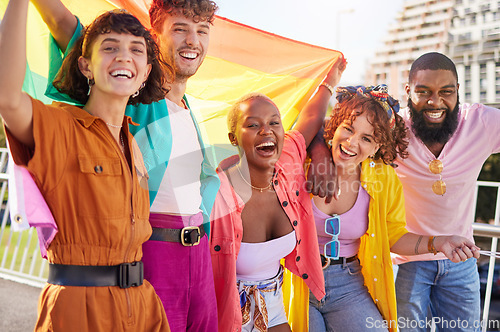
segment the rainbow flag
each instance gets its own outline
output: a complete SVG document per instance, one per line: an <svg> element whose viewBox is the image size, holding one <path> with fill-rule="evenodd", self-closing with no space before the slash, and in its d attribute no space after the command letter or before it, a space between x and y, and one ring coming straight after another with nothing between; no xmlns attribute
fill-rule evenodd
<svg viewBox="0 0 500 332"><path fill-rule="evenodd" d="M299 42L244 25L221 17L217 16L211 29L210 44L206 59L196 74L188 81L187 94L188 100L199 122L207 146L212 146L214 164L237 151L230 145L227 137L226 114L231 104L244 94L251 92L261 92L273 99L281 112L285 131L291 128L301 110L337 58L342 54L339 52ZM34 97L50 104L50 100L44 96L48 74L48 44L49 32L33 5L30 5L28 24L28 67L24 89ZM86 25L104 11L120 7L126 9L139 18L144 25L149 26L148 8L151 0L63 0L64 4ZM302 280L286 271L284 291L288 317L294 331L307 331L308 301L296 301L292 303L292 299L307 299L309 292ZM0 0L0 16L6 10L8 0Z"/></svg>
<svg viewBox="0 0 500 332"><path fill-rule="evenodd" d="M205 61L195 76L188 81L187 94L189 102L200 124L207 145L218 146L214 151L214 162L218 163L221 159L235 153L227 138L226 114L231 104L244 94L251 92L261 92L270 97L280 109L285 130L291 128L298 114L310 97L330 67L341 54L340 52L299 42L244 25L221 17L217 16L211 29L210 44ZM28 42L27 46L29 71L27 72L24 89L33 96L46 102L51 101L43 95L46 86L48 73L48 44L49 32L33 5L30 5L28 24ZM149 27L148 7L152 0L63 0L64 4L86 25L102 12L119 7L125 8L138 17L142 23ZM5 11L8 1L2 0L0 4L0 14Z"/></svg>

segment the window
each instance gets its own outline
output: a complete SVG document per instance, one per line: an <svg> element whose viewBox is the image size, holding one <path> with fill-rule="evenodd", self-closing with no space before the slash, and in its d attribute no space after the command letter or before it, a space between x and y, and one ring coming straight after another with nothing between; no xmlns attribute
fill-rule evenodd
<svg viewBox="0 0 500 332"><path fill-rule="evenodd" d="M487 98L486 93L485 91L481 91L480 94L480 101L478 102L482 103L486 103L487 102Z"/></svg>
<svg viewBox="0 0 500 332"><path fill-rule="evenodd" d="M487 89L488 83L486 79L485 78L481 78L480 81L480 86L481 90L483 90Z"/></svg>

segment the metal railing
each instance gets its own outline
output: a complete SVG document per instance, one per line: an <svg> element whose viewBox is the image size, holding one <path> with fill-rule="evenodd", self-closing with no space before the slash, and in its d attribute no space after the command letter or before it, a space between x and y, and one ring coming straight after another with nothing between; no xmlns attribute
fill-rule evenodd
<svg viewBox="0 0 500 332"><path fill-rule="evenodd" d="M14 232L9 225L9 206L8 201L0 211L1 220L0 237L0 277L40 287L44 286L48 273L48 265L46 260L41 258L38 242L38 237L34 228L20 232ZM500 182L492 182L478 181L476 188L476 200L479 187L496 187L497 191L494 220L493 224L477 223L473 223L474 236L486 237L491 238L491 251L496 251L497 247L498 237L500 237ZM486 331L491 300L495 261L495 257L490 257L482 320L484 322L482 331ZM0 197L5 197L8 193L8 178L7 171L8 151L4 148L0 148Z"/></svg>
<svg viewBox="0 0 500 332"><path fill-rule="evenodd" d="M0 211L1 220L0 235L0 277L40 287L44 286L48 273L48 265L46 260L42 259L39 249L38 241L38 237L34 228L20 232L14 232L10 226L9 210L9 205L8 200L4 203L6 196L8 197L8 176L7 172L8 152L7 148L0 148L0 196L2 199L2 207Z"/></svg>
<svg viewBox="0 0 500 332"><path fill-rule="evenodd" d="M476 197L476 206L477 204L478 191L479 187L496 187L497 191L493 224L473 223L474 236L488 237L491 238L491 251L495 252L497 251L498 237L500 237L500 182L495 182L477 181L475 197ZM489 313L491 301L492 289L496 258L492 256L489 259L488 273L484 301L482 323L482 330L483 332L487 331L489 319Z"/></svg>

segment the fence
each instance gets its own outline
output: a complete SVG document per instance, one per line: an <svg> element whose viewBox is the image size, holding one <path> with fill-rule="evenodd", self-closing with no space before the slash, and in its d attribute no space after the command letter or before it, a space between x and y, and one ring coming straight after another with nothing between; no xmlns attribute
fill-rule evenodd
<svg viewBox="0 0 500 332"><path fill-rule="evenodd" d="M9 209L8 199L7 203L3 204L0 213L1 222L0 235L0 277L40 287L45 283L48 273L48 266L47 261L41 258L36 231L32 227L28 230L20 232L13 232L10 226ZM474 235L477 236L491 238L491 251L497 251L498 236L500 238L500 182L490 182L478 181L476 189L476 199L478 187L497 187L494 224L473 223ZM494 273L495 261L495 257L490 257L483 311L482 322L488 322ZM1 184L0 197L5 198L8 194L8 176L6 173L8 158L8 151L4 148L0 148L0 180ZM486 323L483 327L483 331L486 331Z"/></svg>
<svg viewBox="0 0 500 332"><path fill-rule="evenodd" d="M0 213L1 220L0 237L0 277L41 287L45 283L48 273L48 265L46 260L42 259L40 254L37 235L34 228L20 232L13 232L10 225L8 198L7 203L3 203L8 195L8 177L7 173L8 151L6 148L0 148L0 180L1 184L0 195L3 198Z"/></svg>
<svg viewBox="0 0 500 332"><path fill-rule="evenodd" d="M488 224L474 223L473 226L475 236L479 236L491 238L491 251L496 252L497 248L498 237L500 237L500 182L493 182L477 181L476 192L476 201L477 199L477 192L479 187L497 187L494 219L492 224ZM496 258L492 256L489 259L488 273L487 278L485 295L484 300L482 322L484 322L482 328L483 332L487 331L488 325L488 320L491 300L494 272Z"/></svg>

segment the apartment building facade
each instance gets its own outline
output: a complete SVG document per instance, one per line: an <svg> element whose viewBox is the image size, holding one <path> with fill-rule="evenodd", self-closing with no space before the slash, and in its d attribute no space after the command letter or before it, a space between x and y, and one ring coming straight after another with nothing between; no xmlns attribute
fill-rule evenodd
<svg viewBox="0 0 500 332"><path fill-rule="evenodd" d="M406 95L403 88L407 82L409 69L414 59L425 53L435 51L443 53L450 57L456 64L460 82L459 96L461 102L479 102L496 107L500 107L500 0L406 0L402 11L398 13L395 24L391 26L381 48L376 53L370 63L365 76L365 84L376 84L383 83L388 84L392 94L398 97L402 105L406 104Z"/></svg>

